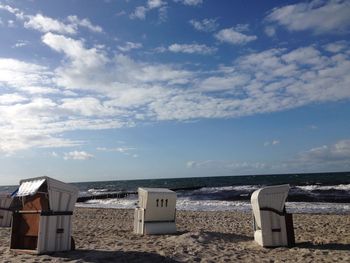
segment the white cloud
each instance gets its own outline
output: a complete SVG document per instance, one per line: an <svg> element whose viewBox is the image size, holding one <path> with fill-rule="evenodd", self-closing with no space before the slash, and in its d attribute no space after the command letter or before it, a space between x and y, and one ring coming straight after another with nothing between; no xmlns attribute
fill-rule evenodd
<svg viewBox="0 0 350 263"><path fill-rule="evenodd" d="M4 5L0 3L0 9L8 11L10 13L15 14L18 18L22 18L23 17L23 13L19 10L20 9L14 8L8 5Z"/></svg>
<svg viewBox="0 0 350 263"><path fill-rule="evenodd" d="M107 63L107 59L103 52L94 47L89 49L85 48L83 42L59 35L48 33L41 38L43 42L57 52L64 53L71 62L67 65L64 65L56 69L56 80L57 84L64 87L68 87L72 89L77 89L82 87L94 89L99 85L98 81L103 82L105 78L103 66ZM99 75L100 80L95 78Z"/></svg>
<svg viewBox="0 0 350 263"><path fill-rule="evenodd" d="M348 47L348 45L346 41L336 41L338 42L331 43L324 46L325 50L326 50L333 53L337 53L347 49Z"/></svg>
<svg viewBox="0 0 350 263"><path fill-rule="evenodd" d="M68 57L75 61L73 63L81 63L87 65L94 66L98 66L102 64L106 61L104 54L100 52L97 48L85 49L83 41L73 39L65 36L51 33L46 33L42 38L43 43L44 43L53 49L58 52L62 52Z"/></svg>
<svg viewBox="0 0 350 263"><path fill-rule="evenodd" d="M196 166L196 161L187 161L186 165L188 168L192 168Z"/></svg>
<svg viewBox="0 0 350 263"><path fill-rule="evenodd" d="M94 158L94 155L88 153L84 151L73 151L71 152L65 153L63 158L66 160L88 160Z"/></svg>
<svg viewBox="0 0 350 263"><path fill-rule="evenodd" d="M126 153L132 150L135 150L135 148L131 147L121 147L111 148L103 147L100 147L96 148L98 151L113 152Z"/></svg>
<svg viewBox="0 0 350 263"><path fill-rule="evenodd" d="M165 21L167 17L167 3L161 0L148 0L147 2L147 6L137 6L134 11L128 16L132 19L137 19L144 20L146 17L147 12L148 12L155 9L158 10L159 14L159 20L161 21Z"/></svg>
<svg viewBox="0 0 350 263"><path fill-rule="evenodd" d="M6 94L0 95L0 105L5 105L19 103L27 100L28 99L21 95L20 95L17 93L12 93L10 94Z"/></svg>
<svg viewBox="0 0 350 263"><path fill-rule="evenodd" d="M54 151L50 153L50 156L55 157L55 158L60 156L55 152Z"/></svg>
<svg viewBox="0 0 350 263"><path fill-rule="evenodd" d="M24 18L24 13L19 10L20 9L14 8L8 5L4 5L0 3L0 10L4 10L14 15L19 20L23 20ZM11 19L7 20L7 26L10 27L14 27L15 25L15 21ZM0 25L5 23L0 19Z"/></svg>
<svg viewBox="0 0 350 263"><path fill-rule="evenodd" d="M281 143L280 142L280 141L276 139L275 139L271 141L268 141L264 142L264 146L273 146Z"/></svg>
<svg viewBox="0 0 350 263"><path fill-rule="evenodd" d="M69 70L56 70L59 76L59 84L70 89L80 89L97 91L111 98L103 106L133 109L142 107L142 112L133 115L138 118L175 119L181 120L204 117L208 118L225 117L233 117L264 112L277 111L296 107L317 101L322 101L342 99L349 97L347 86L348 78L346 72L349 65L348 59L338 60L330 56L326 57L317 49L313 46L298 49L290 51L282 49L273 49L240 57L231 67L224 68L207 76L195 76L194 72L175 68L169 65L155 64L149 64L135 61L126 56L120 55L110 62L98 49L89 53L80 41L78 45L81 53L88 53L82 57L86 59L103 56L98 67L86 68L84 64L75 62L76 58L70 58L72 65L65 65ZM203 91L229 92L232 96L224 97L219 94L197 94ZM186 85L187 83L194 88L185 90L177 89L175 85ZM66 50L62 49L60 51L70 55ZM72 76L72 72L78 72Z"/></svg>
<svg viewBox="0 0 350 263"><path fill-rule="evenodd" d="M15 21L13 20L8 20L7 22L7 26L11 28L14 27L15 27Z"/></svg>
<svg viewBox="0 0 350 263"><path fill-rule="evenodd" d="M195 161L191 160L186 163L187 168L198 169L204 171L208 171L223 175L241 174L261 174L267 171L271 171L273 169L273 165L262 162L249 162L245 161L225 160L207 160Z"/></svg>
<svg viewBox="0 0 350 263"><path fill-rule="evenodd" d="M266 26L264 30L265 34L270 37L272 37L276 35L276 31L275 27L271 26Z"/></svg>
<svg viewBox="0 0 350 263"><path fill-rule="evenodd" d="M202 4L203 2L203 0L174 0L175 2L179 2L185 5L192 6L197 6Z"/></svg>
<svg viewBox="0 0 350 263"><path fill-rule="evenodd" d="M23 47L27 45L28 45L28 41L22 40L18 40L20 41L16 41L18 42L12 47L17 48Z"/></svg>
<svg viewBox="0 0 350 263"><path fill-rule="evenodd" d="M0 124L0 151L6 153L33 148L48 147L71 147L87 143L85 141L69 139L68 131L110 129L133 126L140 122L150 122L164 120L186 120L202 118L230 118L285 110L310 104L328 101L346 100L350 99L349 80L350 62L348 47L348 42L344 42L345 48L332 48L333 52L324 51L325 46L313 45L290 50L284 48L272 49L241 56L233 62L205 72L193 69L192 65L153 63L136 60L124 55L109 56L106 48L102 46L89 46L85 41L48 32L42 38L43 43L62 56L61 65L51 68L34 63L5 58L0 58L0 85L1 89Z"/></svg>
<svg viewBox="0 0 350 263"><path fill-rule="evenodd" d="M235 31L242 32L250 31L249 30L249 24L237 24L237 25L233 27Z"/></svg>
<svg viewBox="0 0 350 263"><path fill-rule="evenodd" d="M159 8L164 5L166 5L164 4L166 3L161 0L148 0L147 4L150 9Z"/></svg>
<svg viewBox="0 0 350 263"><path fill-rule="evenodd" d="M167 13L168 8L165 4L164 6L160 7L158 10L159 23L164 22L167 20L168 16L168 11Z"/></svg>
<svg viewBox="0 0 350 263"><path fill-rule="evenodd" d="M154 52L160 53L164 53L164 52L168 51L168 48L167 48L163 46L158 46L160 47L156 47L154 50Z"/></svg>
<svg viewBox="0 0 350 263"><path fill-rule="evenodd" d="M301 159L305 161L314 162L341 162L345 161L350 162L350 140L341 140L332 145L325 145L318 147L313 148L307 151L300 154Z"/></svg>
<svg viewBox="0 0 350 263"><path fill-rule="evenodd" d="M67 19L76 29L78 26L87 28L88 29L91 31L99 33L103 32L103 29L99 26L93 25L87 18L81 19L74 15L70 16L68 16Z"/></svg>
<svg viewBox="0 0 350 263"><path fill-rule="evenodd" d="M218 27L219 26L216 20L218 19L204 19L200 21L196 20L191 20L189 21L190 23L196 30L201 31L207 32L211 32L215 31Z"/></svg>
<svg viewBox="0 0 350 263"><path fill-rule="evenodd" d="M24 23L25 28L30 28L43 32L55 32L65 34L75 34L76 32L76 28L74 25L70 24L65 24L55 19L50 18L45 16L41 14L38 14L34 16L29 16L29 20Z"/></svg>
<svg viewBox="0 0 350 263"><path fill-rule="evenodd" d="M124 155L129 156L133 158L138 158L139 156L136 152L135 154L136 148L132 147L129 147L123 146L121 147L110 148L104 147L100 147L96 148L97 151L108 152L115 152L120 153Z"/></svg>
<svg viewBox="0 0 350 263"><path fill-rule="evenodd" d="M130 14L130 18L133 19L139 19L144 20L146 17L146 12L149 10L145 7L143 6L139 6L135 8L134 12Z"/></svg>
<svg viewBox="0 0 350 263"><path fill-rule="evenodd" d="M94 48L87 49L82 41L75 40L63 36L47 33L43 38L43 42L55 50L64 54L69 59L68 63L56 69L56 80L58 85L71 89L78 89L91 90L108 93L109 96L119 96L123 89L127 87L131 89L137 86L142 90L150 82L166 82L174 84L187 82L191 75L191 73L185 70L178 70L170 65L140 63L134 61L128 57L123 55L118 55L114 58L107 58L102 50Z"/></svg>
<svg viewBox="0 0 350 263"><path fill-rule="evenodd" d="M3 154L10 155L21 150L26 150L32 148L48 148L67 147L71 147L76 146L82 143L78 141L73 141L68 139L56 137L49 135L45 134L45 130L41 130L42 126L36 129L35 125L38 125L38 118L32 119L34 120L29 120L28 117L24 118L23 117L16 120L17 121L12 121L12 125L6 125L2 124L1 126L6 128L7 130L0 131L0 134L2 138L0 141L0 153L5 153ZM11 117L18 117L16 115Z"/></svg>
<svg viewBox="0 0 350 263"><path fill-rule="evenodd" d="M215 91L213 92L222 91L226 91L239 92L242 88L242 86L248 83L249 83L250 78L248 75L240 74L228 74L224 76L220 76L208 77L198 84L199 89L203 91Z"/></svg>
<svg viewBox="0 0 350 263"><path fill-rule="evenodd" d="M203 174L204 171L223 175L241 174L252 174L275 173L284 173L292 171L297 172L319 172L320 170L343 171L350 169L350 139L341 140L333 144L316 147L301 153L291 159L281 160L277 163L273 162L251 161L223 160L196 160L198 161L191 160L186 163L187 168L195 169Z"/></svg>
<svg viewBox="0 0 350 263"><path fill-rule="evenodd" d="M237 31L233 28L227 28L221 30L213 36L217 39L222 42L225 42L231 44L245 44L249 42L253 41L257 39L257 37L253 35L246 35L242 33Z"/></svg>
<svg viewBox="0 0 350 263"><path fill-rule="evenodd" d="M141 43L131 42L126 42L125 45L121 46L118 46L118 49L123 52L127 52L131 50L136 49L142 48L143 45Z"/></svg>
<svg viewBox="0 0 350 263"><path fill-rule="evenodd" d="M117 13L116 12L116 16L122 16L127 15L126 11L124 10L121 11Z"/></svg>
<svg viewBox="0 0 350 263"><path fill-rule="evenodd" d="M309 30L317 34L332 33L330 34L344 33L349 32L350 26L350 2L346 0L315 0L308 2L295 4L273 9L266 19L271 22L275 22L291 31L298 31Z"/></svg>
<svg viewBox="0 0 350 263"><path fill-rule="evenodd" d="M65 138L62 134L67 131L83 129L91 130L116 128L125 125L114 118L113 120L108 118L94 119L86 119L83 115L87 113L76 110L68 113L60 108L59 103L47 98L23 98L19 96L1 96L2 102L6 103L0 106L0 114L2 118L0 121L0 151L7 154L22 150L33 148L44 148L67 147L71 147L83 144L84 142Z"/></svg>
<svg viewBox="0 0 350 263"><path fill-rule="evenodd" d="M278 140L273 140L272 143L272 145L276 145L280 143L280 141Z"/></svg>
<svg viewBox="0 0 350 263"><path fill-rule="evenodd" d="M202 55L212 54L216 52L217 50L216 48L205 46L207 45L201 44L180 44L174 43L168 47L169 51L176 53L180 53L197 54L204 54Z"/></svg>
<svg viewBox="0 0 350 263"><path fill-rule="evenodd" d="M57 19L51 18L39 13L35 15L26 15L20 10L7 5L5 6L0 4L0 8L9 12L15 15L17 19L24 22L24 27L37 30L45 33L50 32L65 34L76 34L79 27L84 27L94 32L104 32L100 26L93 25L87 18L81 19L74 15L68 16L65 23ZM9 26L13 26L15 22L10 19Z"/></svg>
<svg viewBox="0 0 350 263"><path fill-rule="evenodd" d="M32 86L38 83L38 82L43 83L51 83L50 77L53 76L46 67L39 65L25 62L9 58L0 58L0 84L2 83L7 86L12 87L16 87L20 88L23 87Z"/></svg>
<svg viewBox="0 0 350 263"><path fill-rule="evenodd" d="M61 94L69 96L73 96L77 95L73 93L73 92L65 90L64 91L57 88L54 88L46 86L30 86L31 85L27 86L20 87L16 88L19 89L25 93L32 94L40 95L45 94Z"/></svg>
<svg viewBox="0 0 350 263"><path fill-rule="evenodd" d="M95 104L96 108L90 109L90 113L88 107L94 107L90 104L86 105L76 104L78 109L68 109L69 101L72 105L74 103L67 99L60 102L60 96L71 96L75 94L67 90L63 91L54 86L53 75L47 68L39 65L11 59L6 59L0 58L0 86L3 92L9 89L9 92L4 94L0 95L0 114L2 117L0 121L0 152L7 154L36 147L70 147L82 144L84 142L67 139L61 136L63 132L79 129L106 129L124 126L123 121L116 118L91 119L91 120L85 118L93 111L96 115L103 116L108 115L109 108L105 108L99 104ZM43 97L31 97L31 94L41 94ZM54 99L44 97L56 93ZM126 120L127 126L132 125L132 123ZM115 115L121 113L113 109ZM18 92L10 92L15 90ZM76 98L78 102L80 98ZM86 103L87 101L79 101ZM67 111L70 110L69 115Z"/></svg>
<svg viewBox="0 0 350 263"><path fill-rule="evenodd" d="M91 97L80 97L78 98L67 98L62 100L62 104L58 106L60 107L59 108L67 111L71 113L74 113L83 116L111 116L115 115L119 113L114 109L110 107L107 107L101 104L101 103L98 99Z"/></svg>
<svg viewBox="0 0 350 263"><path fill-rule="evenodd" d="M299 48L282 56L282 60L286 61L288 63L294 62L302 64L307 64L322 65L323 63L323 59L321 54L320 51L315 48L311 46L307 47L301 48Z"/></svg>

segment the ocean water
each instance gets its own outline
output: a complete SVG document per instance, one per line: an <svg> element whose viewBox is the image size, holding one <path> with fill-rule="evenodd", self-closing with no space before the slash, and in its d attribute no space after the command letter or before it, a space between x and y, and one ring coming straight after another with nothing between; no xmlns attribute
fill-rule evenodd
<svg viewBox="0 0 350 263"><path fill-rule="evenodd" d="M137 198L136 192L138 187L163 187L172 189L177 192L177 210L184 210L215 211L240 211L251 212L250 199L251 193L257 189L264 186L289 183L291 187L286 206L287 211L294 213L320 213L343 214L350 214L350 172L343 172L341 173L286 174L266 175L213 177L191 178L159 179L92 182L73 183L80 189L79 197L88 197L82 202L78 202L76 206L83 207L126 208L133 208L136 206ZM15 186L8 187L0 187L0 192L9 192L15 190ZM116 194L124 193L123 198L115 198Z"/></svg>

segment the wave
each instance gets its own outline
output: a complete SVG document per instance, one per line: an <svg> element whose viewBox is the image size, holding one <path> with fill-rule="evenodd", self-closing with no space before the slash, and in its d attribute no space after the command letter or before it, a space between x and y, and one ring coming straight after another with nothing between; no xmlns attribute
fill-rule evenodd
<svg viewBox="0 0 350 263"><path fill-rule="evenodd" d="M192 200L188 198L178 198L176 206L177 210L186 211L235 211L251 213L251 206L250 202L244 201L230 201L208 200ZM335 214L350 214L350 204L332 203L322 203L316 202L312 203L306 202L286 202L286 211L290 213ZM80 207L107 208L130 209L137 207L137 197L133 196L125 199L115 199L95 200L91 200L84 203L79 203L75 206Z"/></svg>
<svg viewBox="0 0 350 263"><path fill-rule="evenodd" d="M306 186L302 185L292 186L288 198L289 201L298 202L327 202L350 203L350 184L328 185L319 185L315 184ZM250 199L251 193L263 186L259 185L237 185L233 186L211 187L203 187L196 189L188 189L184 188L176 191L178 196L179 197L188 198L191 200L207 200L230 201L246 201ZM86 191L80 191L80 199L84 201L97 198L97 196L101 199L121 197L125 197L130 194L134 194L136 192L125 192L118 190L114 187L110 189L105 187L101 188L91 188Z"/></svg>
<svg viewBox="0 0 350 263"><path fill-rule="evenodd" d="M339 185L330 185L326 186L316 185L298 186L295 187L306 191L323 190L339 190L350 191L350 184L341 184Z"/></svg>
<svg viewBox="0 0 350 263"><path fill-rule="evenodd" d="M182 189L177 192L177 209L188 211L232 211L251 212L251 206L249 201L251 193L264 186L262 185L235 185L233 186L211 187L204 187L197 189ZM313 184L311 185L300 185L292 186L288 198L286 205L287 211L293 213L350 214L350 184L328 185L323 185ZM95 200L91 200L81 203L76 206L83 207L118 208L127 209L132 209L136 207L137 203L137 194L131 194L121 198L111 198ZM104 187L98 188L91 188L84 192L94 196L118 193L113 185L108 186L104 185Z"/></svg>
<svg viewBox="0 0 350 263"><path fill-rule="evenodd" d="M260 187L256 185L241 185L239 186L233 186L215 187L204 187L194 191L192 192L196 193L215 193L225 191L254 191L258 189Z"/></svg>

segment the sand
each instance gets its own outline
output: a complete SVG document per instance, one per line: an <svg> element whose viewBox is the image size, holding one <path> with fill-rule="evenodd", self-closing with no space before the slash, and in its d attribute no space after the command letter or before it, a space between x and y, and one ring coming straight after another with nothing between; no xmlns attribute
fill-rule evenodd
<svg viewBox="0 0 350 263"><path fill-rule="evenodd" d="M236 212L192 212L178 211L177 216L178 235L139 236L132 233L133 223L133 210L115 209L99 209L77 208L75 211L73 233L76 244L76 251L37 256L25 254L18 254L9 250L10 229L5 228L0 229L0 262L150 262L154 263L161 262L350 262L350 215L314 215L298 214L294 215L294 223L297 247L267 249L261 247L254 243L253 236L251 214Z"/></svg>

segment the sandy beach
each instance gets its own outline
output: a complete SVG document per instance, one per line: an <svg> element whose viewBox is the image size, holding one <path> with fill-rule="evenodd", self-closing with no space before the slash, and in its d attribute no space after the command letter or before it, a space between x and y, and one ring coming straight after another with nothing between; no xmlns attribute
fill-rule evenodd
<svg viewBox="0 0 350 263"><path fill-rule="evenodd" d="M177 216L178 235L139 236L132 233L133 225L133 210L76 208L73 223L73 234L76 245L76 251L37 256L25 254L18 254L9 250L10 229L6 228L0 229L0 262L150 262L154 263L159 262L350 262L350 215L321 215L299 214L294 215L294 223L297 247L291 248L283 248L265 249L254 243L253 236L251 214L236 212L200 212L178 211Z"/></svg>

